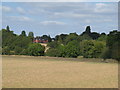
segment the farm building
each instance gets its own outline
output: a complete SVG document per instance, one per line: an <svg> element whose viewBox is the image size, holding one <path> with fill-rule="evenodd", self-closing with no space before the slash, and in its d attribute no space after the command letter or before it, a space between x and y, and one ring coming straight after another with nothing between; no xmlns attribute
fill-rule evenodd
<svg viewBox="0 0 120 90"><path fill-rule="evenodd" d="M48 39L44 39L40 37L36 37L35 39L34 37L33 43L47 43L48 41Z"/></svg>

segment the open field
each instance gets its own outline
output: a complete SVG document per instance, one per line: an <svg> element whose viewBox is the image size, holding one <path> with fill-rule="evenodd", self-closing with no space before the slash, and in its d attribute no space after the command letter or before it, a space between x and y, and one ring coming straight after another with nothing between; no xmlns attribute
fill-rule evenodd
<svg viewBox="0 0 120 90"><path fill-rule="evenodd" d="M83 60L81 61L77 59L70 59L56 58L42 57L38 57L20 56L3 56L3 61L2 59L3 67L2 65L3 71L2 72L3 78L2 76L3 82L3 88L117 88L118 86L118 64L116 63L108 63L90 62L84 62Z"/></svg>

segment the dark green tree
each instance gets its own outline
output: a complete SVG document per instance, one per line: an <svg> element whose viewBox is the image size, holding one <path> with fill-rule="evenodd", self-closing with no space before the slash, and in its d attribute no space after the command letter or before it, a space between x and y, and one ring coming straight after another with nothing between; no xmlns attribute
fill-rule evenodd
<svg viewBox="0 0 120 90"><path fill-rule="evenodd" d="M85 33L86 34L90 36L91 36L91 30L90 26L87 26L86 29L81 35L82 37Z"/></svg>
<svg viewBox="0 0 120 90"><path fill-rule="evenodd" d="M34 44L30 44L27 50L28 55L33 56L44 56L44 53L45 47L38 43L32 43Z"/></svg>
<svg viewBox="0 0 120 90"><path fill-rule="evenodd" d="M9 25L8 27L7 25L6 29L9 33L10 30Z"/></svg>
<svg viewBox="0 0 120 90"><path fill-rule="evenodd" d="M100 34L96 32L92 32L90 35L93 40L98 39L100 36Z"/></svg>
<svg viewBox="0 0 120 90"><path fill-rule="evenodd" d="M70 41L65 47L65 56L67 57L71 57L76 58L78 55L79 57L80 51L79 43L75 40L74 41Z"/></svg>
<svg viewBox="0 0 120 90"><path fill-rule="evenodd" d="M91 30L90 26L87 26L85 32L86 33L89 35L90 33L91 35Z"/></svg>
<svg viewBox="0 0 120 90"><path fill-rule="evenodd" d="M20 35L22 36L26 36L26 32L24 31L22 31Z"/></svg>
<svg viewBox="0 0 120 90"><path fill-rule="evenodd" d="M30 37L34 37L34 33L33 32L29 32L28 36Z"/></svg>

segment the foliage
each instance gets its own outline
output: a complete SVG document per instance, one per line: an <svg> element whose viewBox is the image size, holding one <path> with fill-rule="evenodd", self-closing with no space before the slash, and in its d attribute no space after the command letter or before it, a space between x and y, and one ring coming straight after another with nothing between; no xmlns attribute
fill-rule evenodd
<svg viewBox="0 0 120 90"><path fill-rule="evenodd" d="M71 33L65 38L64 43L66 45L71 41L77 40L78 39L78 35L75 33Z"/></svg>
<svg viewBox="0 0 120 90"><path fill-rule="evenodd" d="M34 37L34 33L33 32L29 32L28 36L30 37Z"/></svg>
<svg viewBox="0 0 120 90"><path fill-rule="evenodd" d="M100 41L102 41L106 42L107 36L108 35L102 35L104 34L100 35L100 37L96 40Z"/></svg>
<svg viewBox="0 0 120 90"><path fill-rule="evenodd" d="M51 48L55 48L59 46L57 45L59 45L57 41L52 41L54 42L49 42L47 46Z"/></svg>
<svg viewBox="0 0 120 90"><path fill-rule="evenodd" d="M64 34L56 35L55 38L51 38L50 35L44 35L40 37L43 39L48 40L48 45L47 45L50 49L47 50L46 54L47 56L62 57L73 57L82 56L86 58L100 58L100 57L104 59L111 58L118 60L120 60L120 31L115 30L111 31L107 36L105 33L98 34L100 33L95 32L91 32L91 30L90 26L87 26L85 31L80 35L79 35L76 33ZM11 54L20 55L26 55L39 56L43 56L44 54L45 47L37 43L32 43L34 36L33 32L29 32L28 36L26 36L26 32L24 31L22 31L20 35L15 35L12 30L11 32L9 26L7 26L6 29L2 29L0 32L0 35L2 35L2 38L0 38L0 41L4 41L2 43L1 49L2 47L2 54L5 55L13 55Z"/></svg>
<svg viewBox="0 0 120 90"><path fill-rule="evenodd" d="M9 33L10 30L9 25L8 27L7 25L6 29Z"/></svg>
<svg viewBox="0 0 120 90"><path fill-rule="evenodd" d="M75 57L79 56L79 50L80 52L79 43L76 41L72 41L68 43L65 47L65 56L68 57Z"/></svg>
<svg viewBox="0 0 120 90"><path fill-rule="evenodd" d="M111 58L111 54L109 48L106 47L101 54L101 56L99 56L105 60L106 59L110 59Z"/></svg>
<svg viewBox="0 0 120 90"><path fill-rule="evenodd" d="M27 50L27 54L31 56L43 56L44 54L45 47L38 43L32 43L34 44L30 44Z"/></svg>
<svg viewBox="0 0 120 90"><path fill-rule="evenodd" d="M41 36L42 39L48 40L48 42L51 42L52 40L50 36L49 34L49 36L45 35Z"/></svg>
<svg viewBox="0 0 120 90"><path fill-rule="evenodd" d="M22 31L21 34L21 36L27 36L25 31Z"/></svg>
<svg viewBox="0 0 120 90"><path fill-rule="evenodd" d="M7 55L14 54L21 54L21 51L22 53L24 49L27 49L29 44L32 43L32 39L31 41L30 37L25 36L21 35L19 36L13 33L13 31L9 31L9 33L6 29L2 29L0 32L2 32L2 42L3 40L2 45L2 50L3 48L2 53L3 54Z"/></svg>
<svg viewBox="0 0 120 90"><path fill-rule="evenodd" d="M105 43L104 42L89 40L85 40L81 42L80 45L80 52L82 56L83 54L83 57L88 58L99 58L105 46Z"/></svg>

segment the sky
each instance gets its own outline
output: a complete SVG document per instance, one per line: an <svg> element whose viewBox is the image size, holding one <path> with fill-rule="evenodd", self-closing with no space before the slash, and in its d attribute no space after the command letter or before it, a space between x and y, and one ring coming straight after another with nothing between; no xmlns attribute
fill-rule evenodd
<svg viewBox="0 0 120 90"><path fill-rule="evenodd" d="M118 3L116 2L3 2L2 5L2 28L6 28L7 25L9 25L11 30L13 30L15 34L20 34L22 30L25 30L27 34L31 31L35 33L33 34L36 36L46 35L44 34L49 35L52 37L53 37L56 35L64 33L65 34L77 32L75 33L80 34L84 31L85 31L86 26L91 26L91 28L92 32L96 32L103 33L101 32L109 33L109 31L116 30L118 29Z"/></svg>

